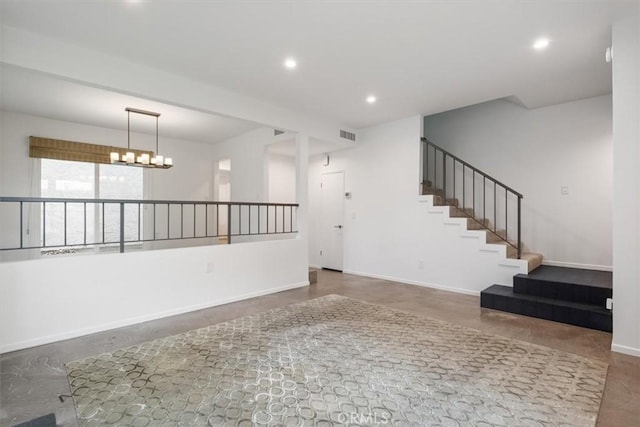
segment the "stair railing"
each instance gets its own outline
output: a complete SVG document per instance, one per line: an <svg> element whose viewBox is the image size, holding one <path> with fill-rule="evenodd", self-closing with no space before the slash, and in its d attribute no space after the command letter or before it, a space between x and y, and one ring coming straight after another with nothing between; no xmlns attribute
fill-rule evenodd
<svg viewBox="0 0 640 427"><path fill-rule="evenodd" d="M521 226L521 202L523 197L520 193L454 155L422 137L422 184L433 189L435 195L441 195L444 204L456 206L466 216L476 222L510 246L517 250L518 260L522 255ZM517 240L514 242L508 238L514 234L508 231L516 227ZM504 225L504 229L500 230L498 225ZM469 195L468 186L472 187ZM516 220L514 224L513 218L515 213ZM508 215L511 209L512 215Z"/></svg>

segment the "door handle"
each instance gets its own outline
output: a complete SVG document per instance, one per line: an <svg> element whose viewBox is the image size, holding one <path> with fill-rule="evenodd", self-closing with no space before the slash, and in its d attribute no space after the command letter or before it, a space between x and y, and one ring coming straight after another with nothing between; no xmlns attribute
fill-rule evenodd
<svg viewBox="0 0 640 427"><path fill-rule="evenodd" d="M344 227L341 225L335 225L334 228L342 229Z"/></svg>

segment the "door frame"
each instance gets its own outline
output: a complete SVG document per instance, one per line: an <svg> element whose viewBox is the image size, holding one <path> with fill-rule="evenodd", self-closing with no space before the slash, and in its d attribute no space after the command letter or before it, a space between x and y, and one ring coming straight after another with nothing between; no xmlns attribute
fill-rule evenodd
<svg viewBox="0 0 640 427"><path fill-rule="evenodd" d="M321 203L320 210L321 223L320 221L321 237L325 231L323 228L324 222L324 205L325 201L324 194L324 189L323 185L325 176L328 175L342 174L341 186L342 190L340 194L341 206L340 204L341 214L341 221L342 229L341 246L340 269L336 269L331 267L326 267L323 265L325 260L324 255L325 247L323 238L320 239L321 247L320 268L342 272L344 268L344 236L345 214L345 200L344 196L345 184L345 170L336 170L334 171L321 173L320 179L321 189L320 199Z"/></svg>

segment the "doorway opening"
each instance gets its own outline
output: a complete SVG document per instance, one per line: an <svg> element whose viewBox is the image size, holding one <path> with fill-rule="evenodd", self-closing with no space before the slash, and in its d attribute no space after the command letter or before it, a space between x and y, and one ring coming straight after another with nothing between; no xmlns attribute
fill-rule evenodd
<svg viewBox="0 0 640 427"><path fill-rule="evenodd" d="M321 248L321 268L339 271L343 271L343 245L344 201L344 171L322 174L321 185L321 225L322 229Z"/></svg>

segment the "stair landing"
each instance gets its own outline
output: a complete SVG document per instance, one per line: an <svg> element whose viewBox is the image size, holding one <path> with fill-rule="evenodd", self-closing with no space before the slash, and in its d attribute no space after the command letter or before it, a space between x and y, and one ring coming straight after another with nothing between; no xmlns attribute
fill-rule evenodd
<svg viewBox="0 0 640 427"><path fill-rule="evenodd" d="M612 332L612 312L606 308L606 299L612 297L612 273L600 271L548 266L542 266L529 274L519 274L513 277L513 287L498 285L491 286L481 292L481 307L499 310L608 332Z"/></svg>
<svg viewBox="0 0 640 427"><path fill-rule="evenodd" d="M533 279L563 283L570 283L590 286L602 288L612 289L613 280L612 273L613 272L553 266L544 265L527 275L528 279ZM517 275L517 277L522 275Z"/></svg>

